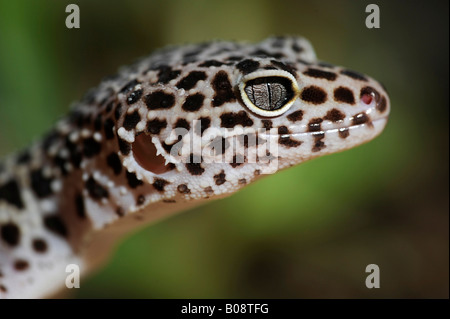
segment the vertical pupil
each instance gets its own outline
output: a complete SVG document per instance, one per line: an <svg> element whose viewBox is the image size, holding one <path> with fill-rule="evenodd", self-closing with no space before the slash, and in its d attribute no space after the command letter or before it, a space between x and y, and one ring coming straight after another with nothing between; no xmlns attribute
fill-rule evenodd
<svg viewBox="0 0 450 319"><path fill-rule="evenodd" d="M282 108L293 96L293 92L291 82L290 80L282 77L263 77L248 81L244 89L250 101L258 108L271 111L272 110L276 110Z"/></svg>

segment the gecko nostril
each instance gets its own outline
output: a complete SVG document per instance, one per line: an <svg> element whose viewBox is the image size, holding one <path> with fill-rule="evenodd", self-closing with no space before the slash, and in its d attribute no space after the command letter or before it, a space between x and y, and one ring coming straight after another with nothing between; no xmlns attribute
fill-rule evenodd
<svg viewBox="0 0 450 319"><path fill-rule="evenodd" d="M370 86L365 86L367 87L363 87L360 92L360 99L364 104L369 105L375 100L375 103L378 104L380 103L380 93L374 88Z"/></svg>
<svg viewBox="0 0 450 319"><path fill-rule="evenodd" d="M364 104L369 105L371 104L373 100L373 96L370 94L364 94L361 96L361 100Z"/></svg>
<svg viewBox="0 0 450 319"><path fill-rule="evenodd" d="M138 135L132 145L133 155L136 161L142 168L155 174L161 174L166 172L170 170L170 166L165 164L165 160L163 156L157 155L157 151L155 146L152 141L152 137L148 135L143 133L143 134Z"/></svg>

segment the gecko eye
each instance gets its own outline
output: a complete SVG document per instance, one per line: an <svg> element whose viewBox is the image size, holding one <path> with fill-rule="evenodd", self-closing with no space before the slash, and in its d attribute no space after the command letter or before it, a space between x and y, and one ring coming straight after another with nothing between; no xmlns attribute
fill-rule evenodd
<svg viewBox="0 0 450 319"><path fill-rule="evenodd" d="M273 117L282 114L288 110L298 96L299 90L296 79L288 72L280 70L264 70L251 73L243 77L239 85L240 93L243 101L248 108L256 114L268 117Z"/></svg>

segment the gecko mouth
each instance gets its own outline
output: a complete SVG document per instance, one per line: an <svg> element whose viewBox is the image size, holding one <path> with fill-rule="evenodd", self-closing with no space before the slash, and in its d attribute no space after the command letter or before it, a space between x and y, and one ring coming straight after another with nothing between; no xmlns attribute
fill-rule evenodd
<svg viewBox="0 0 450 319"><path fill-rule="evenodd" d="M351 125L311 131L295 132L284 132L278 128L278 133L272 132L260 132L256 133L233 134L229 135L224 139L233 138L242 138L241 144L254 145L262 144L260 140L276 138L282 144L288 143L290 145L297 143L301 146L301 141L310 136L318 136L326 134L337 134L341 139L345 139L349 136L360 136L357 132L364 128L370 132L365 138L363 133L360 138L361 143L371 139L375 135L379 134L386 124L388 117L386 116L374 120L357 122L358 120ZM139 134L132 145L133 156L138 165L145 170L157 175L168 172L174 168L173 162L178 162L175 157L158 152L157 148L153 142L152 137L146 134ZM225 146L230 143L216 144L219 140L216 139L202 146L217 150L220 149L224 150ZM257 138L252 142L250 136ZM223 142L222 136L220 142Z"/></svg>
<svg viewBox="0 0 450 319"><path fill-rule="evenodd" d="M289 134L281 134L284 136L295 137L311 135L338 132L343 132L363 128L373 129L380 126L380 124L384 124L388 121L388 116L380 117L374 120L370 120L366 117L361 117L359 118L355 117L353 123L349 125L344 125L336 127L332 127L323 129L319 127L316 129L311 129L307 131L301 130L303 131L296 131L294 127Z"/></svg>
<svg viewBox="0 0 450 319"><path fill-rule="evenodd" d="M166 164L166 159L162 155L158 154L156 147L152 141L152 137L146 134L139 134L136 138L132 145L133 155L135 160L142 168L155 174L162 174L170 170L171 170L171 166Z"/></svg>

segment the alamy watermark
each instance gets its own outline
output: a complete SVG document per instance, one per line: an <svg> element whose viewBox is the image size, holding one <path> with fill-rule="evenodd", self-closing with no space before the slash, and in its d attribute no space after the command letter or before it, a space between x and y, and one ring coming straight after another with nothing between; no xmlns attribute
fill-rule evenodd
<svg viewBox="0 0 450 319"><path fill-rule="evenodd" d="M366 278L365 283L366 287L370 289L375 288L380 288L380 269L378 265L374 264L368 264L365 269L366 273L370 273Z"/></svg>
<svg viewBox="0 0 450 319"><path fill-rule="evenodd" d="M68 264L65 269L66 273L70 273L66 276L65 284L68 289L79 288L80 288L80 269L79 265L75 264Z"/></svg>
<svg viewBox="0 0 450 319"><path fill-rule="evenodd" d="M378 5L374 4L370 4L366 6L366 10L365 11L366 13L370 13L366 18L365 23L366 27L370 29L376 28L380 28L380 10Z"/></svg>
<svg viewBox="0 0 450 319"><path fill-rule="evenodd" d="M65 12L70 14L66 17L65 23L67 28L71 29L74 28L80 28L80 9L78 5L74 4L70 4L66 6Z"/></svg>

